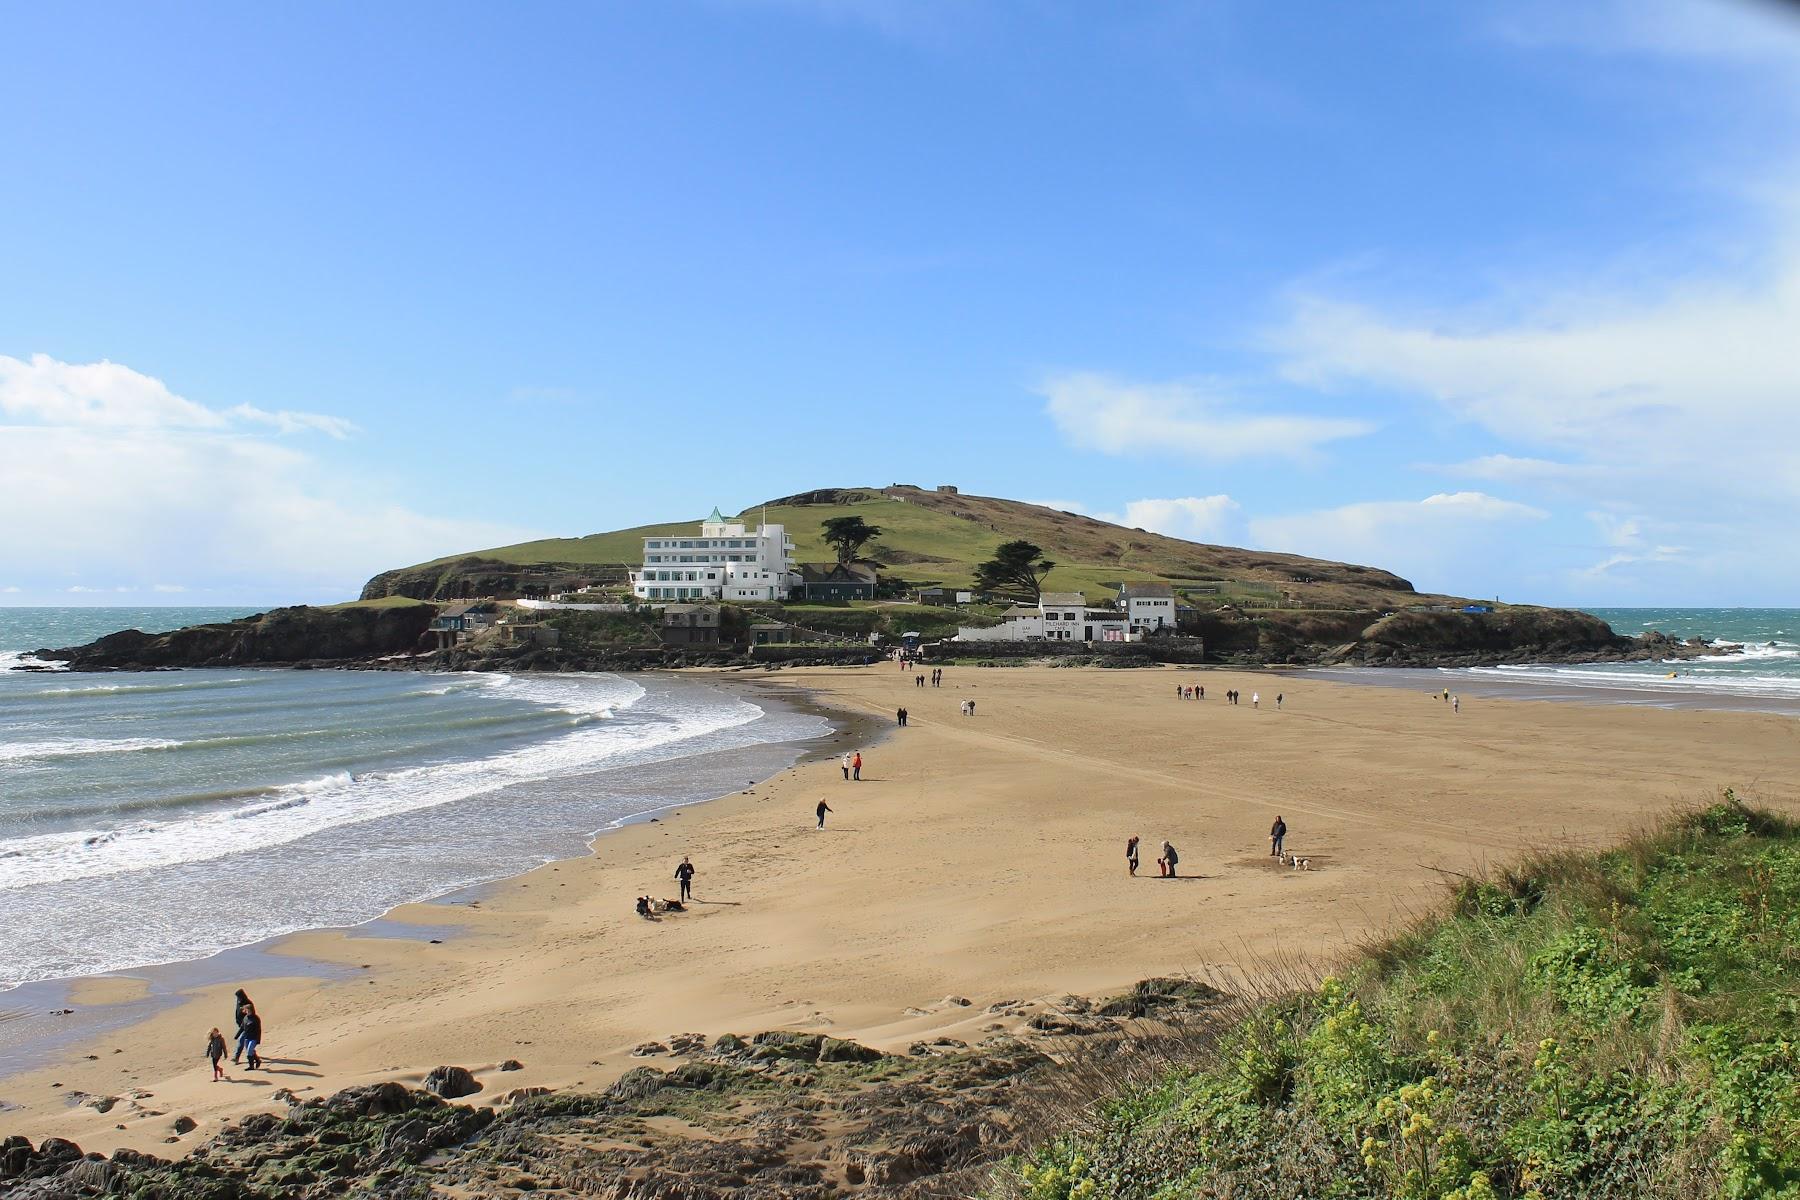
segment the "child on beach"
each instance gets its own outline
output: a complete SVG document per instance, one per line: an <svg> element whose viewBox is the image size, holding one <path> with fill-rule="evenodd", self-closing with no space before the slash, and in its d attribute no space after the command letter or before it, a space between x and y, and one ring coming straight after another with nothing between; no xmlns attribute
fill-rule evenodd
<svg viewBox="0 0 1800 1200"><path fill-rule="evenodd" d="M227 1045L219 1028L214 1026L210 1032L205 1052L206 1056L211 1060L214 1082L224 1078L223 1061L227 1051Z"/></svg>
<svg viewBox="0 0 1800 1200"><path fill-rule="evenodd" d="M1138 847L1140 838L1134 835L1128 839L1127 850L1128 876L1135 877L1139 866L1139 860Z"/></svg>

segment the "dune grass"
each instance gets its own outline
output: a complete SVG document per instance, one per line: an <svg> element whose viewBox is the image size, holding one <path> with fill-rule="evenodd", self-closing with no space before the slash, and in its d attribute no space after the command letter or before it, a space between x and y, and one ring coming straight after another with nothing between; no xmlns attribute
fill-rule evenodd
<svg viewBox="0 0 1800 1200"><path fill-rule="evenodd" d="M1727 792L1723 801L1603 854L1544 854L1456 888L1449 910L1368 951L1352 970L1279 998L1254 1003L1215 1030L1153 1059L1150 1071L1124 1069L1124 1088L1068 1117L1066 1131L1001 1174L995 1193L1038 1200L1200 1197L1484 1199L1492 1197L1800 1197L1800 830L1741 804Z"/></svg>

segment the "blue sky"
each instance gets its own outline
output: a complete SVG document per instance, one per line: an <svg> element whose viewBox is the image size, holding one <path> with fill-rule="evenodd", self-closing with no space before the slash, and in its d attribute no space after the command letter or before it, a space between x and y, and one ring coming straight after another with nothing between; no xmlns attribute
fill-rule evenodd
<svg viewBox="0 0 1800 1200"><path fill-rule="evenodd" d="M0 80L0 495L0 603L254 603L342 599L382 567L540 534L575 534L738 507L812 486L911 482L1055 503L1175 534L1377 563L1430 588L1558 604L1792 604L1800 578L1800 211L1794 168L1800 99L1800 16L1748 0L1635 0L1631 3L971 4L874 0L676 0L622 5L0 5L9 63Z"/></svg>

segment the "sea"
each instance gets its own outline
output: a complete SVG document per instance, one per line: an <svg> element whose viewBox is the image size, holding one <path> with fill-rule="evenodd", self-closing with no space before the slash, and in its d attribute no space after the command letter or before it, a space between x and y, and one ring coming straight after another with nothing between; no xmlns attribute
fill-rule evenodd
<svg viewBox="0 0 1800 1200"><path fill-rule="evenodd" d="M297 930L357 926L402 903L432 899L583 852L601 831L744 788L789 766L832 728L823 718L705 681L667 675L426 673L225 669L117 673L21 672L33 649L79 644L126 627L153 632L236 617L255 610L207 608L0 608L0 988L199 959Z"/></svg>
<svg viewBox="0 0 1800 1200"><path fill-rule="evenodd" d="M1695 637L1711 640L1724 653L1692 659L1619 663L1525 664L1462 668L1319 668L1307 674L1329 680L1437 691L1445 689L1463 696L1599 702L1650 707L1720 709L1800 714L1800 608L1589 608L1620 634L1633 635L1654 629L1685 640Z"/></svg>

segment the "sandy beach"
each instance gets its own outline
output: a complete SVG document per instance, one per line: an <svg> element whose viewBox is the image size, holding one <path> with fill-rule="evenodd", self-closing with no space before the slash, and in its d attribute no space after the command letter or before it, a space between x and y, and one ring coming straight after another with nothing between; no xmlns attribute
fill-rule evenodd
<svg viewBox="0 0 1800 1200"><path fill-rule="evenodd" d="M588 858L552 864L457 903L406 906L388 922L459 930L439 941L301 933L275 947L297 965L286 977L241 979L265 1016L268 1070L213 1084L201 1053L210 1027L229 1027L232 985L208 986L146 1020L72 1047L53 1065L0 1079L0 1133L68 1137L91 1151L131 1146L169 1155L207 1138L222 1120L278 1105L277 1088L308 1095L386 1078L412 1082L446 1062L475 1070L491 1100L516 1087L597 1086L639 1062L631 1048L675 1034L812 1028L894 1049L936 1032L976 1040L995 1001L1111 992L1147 976L1198 971L1230 976L1276 959L1326 969L1361 942L1438 900L1445 871L1468 872L1529 845L1596 845L1727 787L1774 809L1800 810L1800 724L1774 714L1466 699L1459 714L1421 692L1231 671L949 667L944 688L921 690L892 665L783 671L755 683L888 725L903 704L912 722L874 742L848 731L830 749L865 749L864 780L845 783L833 759L806 761L760 786L601 837ZM685 853L699 868L691 910L652 922L633 914L636 895L674 896L673 869ZM79 984L72 1003L105 1005L139 996L141 981L106 977ZM1267 829L1279 812L1312 871L1283 870L1268 857ZM1180 880L1158 880L1153 859L1165 837L1180 850ZM1123 848L1133 833L1144 838L1143 871L1128 879ZM75 1094L120 1098L107 1112L70 1101ZM197 1129L169 1144L176 1116L195 1119ZM1206 701L1176 700L1181 684L1206 686ZM820 797L833 808L824 832L812 828Z"/></svg>

